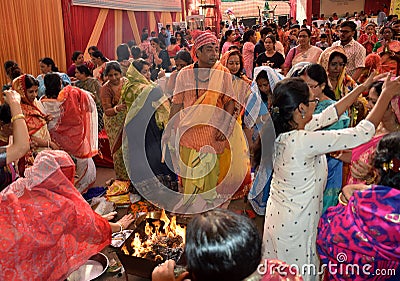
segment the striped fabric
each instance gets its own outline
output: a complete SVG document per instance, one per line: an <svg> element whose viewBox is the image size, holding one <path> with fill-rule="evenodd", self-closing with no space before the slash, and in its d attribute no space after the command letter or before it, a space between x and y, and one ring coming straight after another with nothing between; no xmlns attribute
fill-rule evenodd
<svg viewBox="0 0 400 281"><path fill-rule="evenodd" d="M259 17L259 8L261 13L264 8L265 4L265 0L243 0L245 1L229 2L222 2L221 10L222 10L224 20L229 18L225 12L227 9L231 9L237 18L242 17ZM269 6L271 10L275 8L275 15L290 15L290 7L288 1L268 1Z"/></svg>
<svg viewBox="0 0 400 281"><path fill-rule="evenodd" d="M137 0L133 1L127 0L72 0L73 5L90 6L100 8L118 9L122 10L143 11L164 11L181 12L181 0L171 0L167 1L159 0L150 1L144 0Z"/></svg>
<svg viewBox="0 0 400 281"><path fill-rule="evenodd" d="M192 33L192 36L194 40L194 49L196 50L203 46L207 44L213 43L218 44L218 40L216 36L213 34L207 31L194 30Z"/></svg>
<svg viewBox="0 0 400 281"><path fill-rule="evenodd" d="M251 128L255 125L257 120L258 120L260 115L264 115L266 109L262 109L262 102L261 97L256 81L258 74L262 71L266 71L268 76L271 90L272 92L278 82L284 78L280 73L268 66L262 66L254 68L254 76L253 81L251 87L251 93L249 97L247 102L246 107L244 118L244 122L247 128Z"/></svg>

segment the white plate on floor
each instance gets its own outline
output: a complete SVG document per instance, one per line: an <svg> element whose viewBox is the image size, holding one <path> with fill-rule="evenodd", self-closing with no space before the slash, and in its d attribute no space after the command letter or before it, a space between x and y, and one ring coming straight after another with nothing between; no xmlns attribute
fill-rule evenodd
<svg viewBox="0 0 400 281"><path fill-rule="evenodd" d="M69 277L66 279L69 281L87 281L92 280L102 275L107 269L109 263L108 259L105 255L101 253L98 253L89 258L89 260L75 271L71 273Z"/></svg>

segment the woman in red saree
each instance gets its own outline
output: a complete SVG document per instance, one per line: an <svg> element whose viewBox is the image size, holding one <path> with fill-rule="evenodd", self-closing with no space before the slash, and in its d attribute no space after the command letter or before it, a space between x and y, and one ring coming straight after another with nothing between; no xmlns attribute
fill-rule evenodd
<svg viewBox="0 0 400 281"><path fill-rule="evenodd" d="M91 256L100 251L111 242L111 229L108 221L95 213L83 198L73 185L75 170L75 164L65 151L47 150L39 153L32 167L27 169L25 173L26 177L17 180L0 193L0 218L1 224L0 233L0 256L7 257L0 259L0 280L63 280L73 271L83 264Z"/></svg>
<svg viewBox="0 0 400 281"><path fill-rule="evenodd" d="M375 25L373 23L369 23L371 24L366 25L365 29L366 33L363 33L358 40L358 42L364 46L366 50L366 54L368 55L368 54L372 53L373 48L376 43L378 40L375 29Z"/></svg>
<svg viewBox="0 0 400 281"><path fill-rule="evenodd" d="M78 177L75 181L75 185L82 193L96 180L96 168L92 159L98 152L98 135L97 114L96 105L90 93L73 86L68 86L64 88L59 92L59 88L53 89L52 84L59 85L60 78L52 73L45 76L46 93L46 97L41 99L41 103L46 113L51 115L53 119L49 122L48 126L52 139L64 150L76 158L77 172Z"/></svg>
<svg viewBox="0 0 400 281"><path fill-rule="evenodd" d="M13 80L12 84L12 88L20 94L21 98L21 107L26 120L29 135L32 142L34 144L21 163L25 163L25 166L30 166L33 164L34 156L39 152L45 149L58 149L58 145L51 139L47 126L47 117L39 108L37 98L39 82L32 76L24 74ZM21 176L26 168L20 164L19 169Z"/></svg>

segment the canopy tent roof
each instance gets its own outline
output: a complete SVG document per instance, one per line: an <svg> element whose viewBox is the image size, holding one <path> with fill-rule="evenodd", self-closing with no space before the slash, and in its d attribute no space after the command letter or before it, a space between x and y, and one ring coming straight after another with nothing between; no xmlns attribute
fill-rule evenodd
<svg viewBox="0 0 400 281"><path fill-rule="evenodd" d="M260 10L261 14L263 10L265 5L265 0L243 0L245 1L227 2L222 2L222 6L221 11L222 9L223 18L228 18L225 12L227 9L231 9L237 18L242 17L259 17L259 8ZM290 15L290 6L288 2L284 1L268 1L268 4L271 10L275 8L275 15Z"/></svg>
<svg viewBox="0 0 400 281"><path fill-rule="evenodd" d="M133 0L135 1L129 0L72 0L73 5L91 6L92 7L101 8L116 9L130 11L160 11L181 12L181 0L167 0L169 1L157 0L150 1L146 0Z"/></svg>

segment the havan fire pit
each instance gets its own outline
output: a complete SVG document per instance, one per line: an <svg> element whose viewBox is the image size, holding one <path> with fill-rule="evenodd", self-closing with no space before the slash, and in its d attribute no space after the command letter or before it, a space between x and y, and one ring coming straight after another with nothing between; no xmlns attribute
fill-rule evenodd
<svg viewBox="0 0 400 281"><path fill-rule="evenodd" d="M186 231L186 225L188 220L180 217L173 217L169 220L164 211L161 212L151 212L141 216L135 222L133 232L120 248L118 248L116 252L125 270L125 274L130 274L145 278L151 278L151 273L156 266L168 259L173 259L178 264L185 265L184 251L184 247Z"/></svg>

